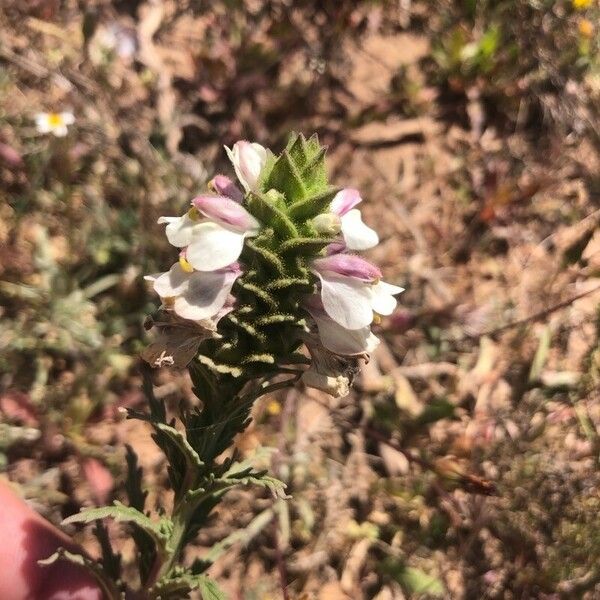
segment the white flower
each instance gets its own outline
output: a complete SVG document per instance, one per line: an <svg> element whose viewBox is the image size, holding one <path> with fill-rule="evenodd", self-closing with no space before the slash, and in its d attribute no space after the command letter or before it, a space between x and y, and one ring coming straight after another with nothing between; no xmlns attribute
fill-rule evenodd
<svg viewBox="0 0 600 600"><path fill-rule="evenodd" d="M321 298L324 309L328 316L344 328L350 330L357 330L367 327L372 323L375 313L383 315L390 315L395 308L397 302L394 296L402 292L403 288L381 281L379 269L358 256L343 254L336 254L313 261L313 268L320 280Z"/></svg>
<svg viewBox="0 0 600 600"><path fill-rule="evenodd" d="M192 200L195 208L182 217L160 217L158 223L167 223L166 234L170 243L179 248L186 248L185 258L194 269L205 272L221 269L237 261L243 249L245 238L258 234L260 223L237 202L227 197L204 195ZM201 221L199 212L210 219Z"/></svg>
<svg viewBox="0 0 600 600"><path fill-rule="evenodd" d="M175 313L182 318L197 321L219 317L229 311L226 307L232 286L241 273L241 269L236 264L229 268L211 272L188 271L184 269L180 263L175 263L168 272L146 276L146 280L153 282L154 289L168 307L172 307Z"/></svg>
<svg viewBox="0 0 600 600"><path fill-rule="evenodd" d="M264 147L257 143L252 143L243 140L235 143L231 149L225 146L226 152L233 165L238 179L246 191L258 191L258 184L261 173L266 163L267 157L267 151Z"/></svg>
<svg viewBox="0 0 600 600"><path fill-rule="evenodd" d="M346 356L357 356L371 353L379 344L379 339L371 331L369 326L356 329L347 329L336 322L326 313L319 296L310 296L305 302L306 307L316 324L321 342L326 349L335 354Z"/></svg>
<svg viewBox="0 0 600 600"><path fill-rule="evenodd" d="M358 191L350 188L346 188L337 193L330 204L330 212L319 215L312 221L319 232L330 235L341 232L346 248L350 250L365 250L375 246L380 242L377 233L363 222L360 210L353 208L363 200Z"/></svg>
<svg viewBox="0 0 600 600"><path fill-rule="evenodd" d="M75 120L73 114L69 112L63 112L59 113L39 113L35 115L35 120L37 131L43 134L51 133L57 137L63 137L67 135L68 131L68 126L73 124Z"/></svg>

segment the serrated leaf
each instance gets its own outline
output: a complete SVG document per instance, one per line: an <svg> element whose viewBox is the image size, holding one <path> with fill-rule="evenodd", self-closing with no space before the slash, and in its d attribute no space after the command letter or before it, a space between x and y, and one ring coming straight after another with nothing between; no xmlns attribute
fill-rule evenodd
<svg viewBox="0 0 600 600"><path fill-rule="evenodd" d="M246 206L251 214L261 222L274 229L277 234L284 239L298 236L297 228L287 215L276 204L274 194L262 194L250 193L247 198Z"/></svg>
<svg viewBox="0 0 600 600"><path fill-rule="evenodd" d="M300 170L288 151L284 150L275 163L266 184L267 189L274 189L284 195L287 206L306 198L308 191L304 183Z"/></svg>
<svg viewBox="0 0 600 600"><path fill-rule="evenodd" d="M288 210L289 217L295 221L300 221L313 218L322 213L327 212L334 197L340 190L340 188L329 186L324 190L310 196L291 205Z"/></svg>
<svg viewBox="0 0 600 600"><path fill-rule="evenodd" d="M215 581L216 580L206 577L204 577L199 579L197 587L200 593L202 600L228 600L227 595L223 592Z"/></svg>
<svg viewBox="0 0 600 600"><path fill-rule="evenodd" d="M61 560L86 568L97 582L103 591L104 598L125 599L125 593L118 588L116 583L108 574L104 572L100 563L85 556L71 552L63 548L58 548L56 552L46 559L38 560L38 564L42 566L50 566Z"/></svg>
<svg viewBox="0 0 600 600"><path fill-rule="evenodd" d="M292 253L296 255L311 256L316 256L328 245L333 241L333 238L322 238L298 238L287 240L281 244L280 249L282 254Z"/></svg>
<svg viewBox="0 0 600 600"><path fill-rule="evenodd" d="M133 523L152 536L157 545L164 548L172 529L172 522L168 519L163 517L158 521L153 521L143 513L132 507L128 507L117 501L115 501L114 505L105 507L84 509L79 513L77 513L63 520L63 524L82 523L89 523L98 519L113 518L119 522Z"/></svg>

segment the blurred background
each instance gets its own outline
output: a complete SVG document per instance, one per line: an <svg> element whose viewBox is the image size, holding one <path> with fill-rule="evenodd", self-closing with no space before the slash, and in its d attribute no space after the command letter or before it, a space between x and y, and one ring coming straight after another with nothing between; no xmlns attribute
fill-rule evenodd
<svg viewBox="0 0 600 600"><path fill-rule="evenodd" d="M320 0L119 0L3 0L0 13L0 470L54 524L80 508L121 498L126 441L140 454L152 505L166 501L164 466L142 423L123 421L118 408L143 406L136 356L147 341L142 322L158 306L141 277L171 265L174 255L156 221L159 215L179 215L216 172L231 174L222 146L246 138L280 151L290 130L317 134L328 147L332 182L362 190L365 220L380 233L381 244L369 253L389 281L406 287L396 312L376 328L382 342L348 397L337 401L309 389L267 397L256 408L254 425L238 442L242 452L263 445L279 448L270 468L287 483L293 498L270 514L272 499L255 491L233 491L189 555L198 554L236 528L245 527L245 537L210 570L233 598L327 600L600 598L600 402L600 9L596 0ZM174 404L191 394L186 375L161 371L157 393ZM111 530L126 558L131 558L132 543L117 526ZM69 530L96 552L89 533Z"/></svg>

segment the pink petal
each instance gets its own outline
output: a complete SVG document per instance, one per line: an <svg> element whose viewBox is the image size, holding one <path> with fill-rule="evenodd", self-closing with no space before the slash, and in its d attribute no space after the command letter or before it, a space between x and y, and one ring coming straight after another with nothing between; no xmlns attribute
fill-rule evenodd
<svg viewBox="0 0 600 600"><path fill-rule="evenodd" d="M209 184L219 195L228 197L233 200L239 203L243 202L243 194L239 188L235 185L231 179L223 175L216 175Z"/></svg>
<svg viewBox="0 0 600 600"><path fill-rule="evenodd" d="M226 196L220 196L202 195L193 199L192 203L200 212L213 221L223 226L232 228L240 232L255 231L259 229L260 225L256 219L244 208L237 202Z"/></svg>
<svg viewBox="0 0 600 600"><path fill-rule="evenodd" d="M342 216L362 201L362 199L358 190L350 188L345 188L336 194L331 203L330 208L330 212L334 213L340 216Z"/></svg>
<svg viewBox="0 0 600 600"><path fill-rule="evenodd" d="M366 282L371 282L381 278L382 274L380 270L373 264L358 256L347 254L333 254L326 257L317 259L313 261L313 267L321 273L333 273L347 277L353 277Z"/></svg>

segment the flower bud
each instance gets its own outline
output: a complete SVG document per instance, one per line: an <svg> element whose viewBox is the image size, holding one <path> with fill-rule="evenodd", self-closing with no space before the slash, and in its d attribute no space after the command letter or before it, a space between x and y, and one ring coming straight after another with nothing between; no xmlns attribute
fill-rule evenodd
<svg viewBox="0 0 600 600"><path fill-rule="evenodd" d="M267 159L267 152L265 148L259 144L242 140L235 143L231 149L224 147L234 167L237 176L246 191L256 191L258 187L259 178Z"/></svg>
<svg viewBox="0 0 600 600"><path fill-rule="evenodd" d="M341 220L338 215L331 213L322 213L313 219L312 223L319 234L331 236L337 235L341 230Z"/></svg>

